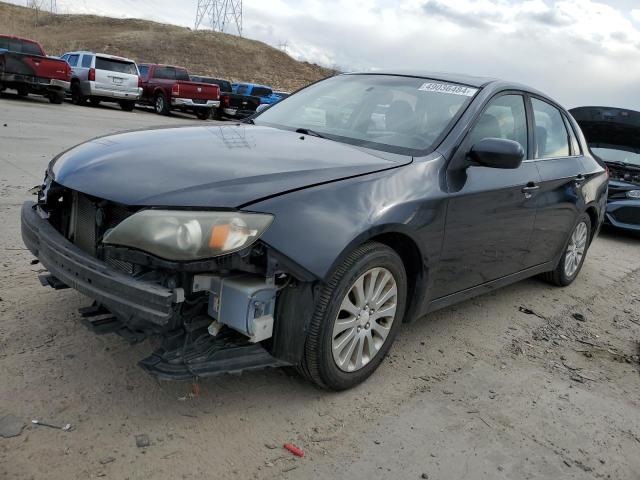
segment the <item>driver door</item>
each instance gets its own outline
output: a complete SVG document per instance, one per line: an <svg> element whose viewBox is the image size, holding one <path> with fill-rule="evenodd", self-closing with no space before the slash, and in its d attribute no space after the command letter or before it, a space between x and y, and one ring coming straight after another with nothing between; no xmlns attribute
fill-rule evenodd
<svg viewBox="0 0 640 480"><path fill-rule="evenodd" d="M473 144L485 138L502 138L519 142L525 150L525 160L517 169L502 169L473 165L460 172L460 178L448 201L444 238L441 257L430 288L430 298L438 298L480 285L517 272L531 266L529 245L536 216L536 193L540 178L535 162L529 161L529 131L524 96L518 93L508 93L492 98L462 143L458 155L466 156Z"/></svg>

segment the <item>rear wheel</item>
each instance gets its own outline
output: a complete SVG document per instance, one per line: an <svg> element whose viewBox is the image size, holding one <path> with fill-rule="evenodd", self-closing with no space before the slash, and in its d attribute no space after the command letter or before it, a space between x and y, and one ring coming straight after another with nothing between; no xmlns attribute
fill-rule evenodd
<svg viewBox="0 0 640 480"><path fill-rule="evenodd" d="M135 107L135 101L123 101L125 100L121 101L120 100L119 104L122 110L125 111L129 112L133 110Z"/></svg>
<svg viewBox="0 0 640 480"><path fill-rule="evenodd" d="M101 100L97 98L91 97L89 99L90 104L95 107L99 106L101 102Z"/></svg>
<svg viewBox="0 0 640 480"><path fill-rule="evenodd" d="M196 109L195 113L198 119L202 120L206 120L210 118L211 116L211 109L203 108L200 108Z"/></svg>
<svg viewBox="0 0 640 480"><path fill-rule="evenodd" d="M71 93L72 103L76 105L85 105L86 103L86 98L82 93L79 82L74 82L71 86Z"/></svg>
<svg viewBox="0 0 640 480"><path fill-rule="evenodd" d="M23 97L24 97L28 96L29 92L27 88L25 87L19 86L21 87L17 87L17 92L18 96Z"/></svg>
<svg viewBox="0 0 640 480"><path fill-rule="evenodd" d="M163 93L158 93L155 97L154 106L156 113L163 115L169 115L170 111L169 106Z"/></svg>
<svg viewBox="0 0 640 480"><path fill-rule="evenodd" d="M591 221L589 215L585 213L580 216L580 218L572 231L562 256L557 266L553 271L542 274L542 278L548 282L558 286L566 286L573 282L579 273L585 260L591 237Z"/></svg>
<svg viewBox="0 0 640 480"><path fill-rule="evenodd" d="M315 310L305 344L305 350L299 371L309 379L320 386L335 390L341 390L353 387L368 378L380 364L393 342L402 322L406 303L407 279L403 264L396 252L383 244L372 242L363 245L354 250L334 273L331 279L324 288Z"/></svg>

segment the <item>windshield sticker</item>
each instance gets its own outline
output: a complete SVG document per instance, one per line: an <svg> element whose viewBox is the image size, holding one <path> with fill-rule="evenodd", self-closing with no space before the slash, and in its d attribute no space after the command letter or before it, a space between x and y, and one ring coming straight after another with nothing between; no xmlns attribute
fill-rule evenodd
<svg viewBox="0 0 640 480"><path fill-rule="evenodd" d="M474 95L478 90L477 88L473 88L460 85L434 82L428 82L420 86L419 90L423 91L444 93L449 94L460 95L470 97Z"/></svg>

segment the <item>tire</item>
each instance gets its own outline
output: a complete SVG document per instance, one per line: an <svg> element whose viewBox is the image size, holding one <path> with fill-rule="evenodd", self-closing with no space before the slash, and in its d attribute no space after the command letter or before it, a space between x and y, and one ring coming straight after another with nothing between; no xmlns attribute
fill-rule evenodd
<svg viewBox="0 0 640 480"><path fill-rule="evenodd" d="M362 382L374 372L386 355L398 332L405 312L407 289L407 276L402 261L396 252L385 245L375 242L370 242L356 248L334 272L330 280L323 288L310 323L302 360L297 370L308 379L321 387L333 390L342 390L350 388ZM390 274L396 286L396 293L382 304L386 310L396 301L392 316L384 318L369 317L369 312L375 315L378 305L372 303L373 310L361 310L356 306L361 303L356 296L352 295L355 284L364 277L363 289L366 294L373 278L374 291L387 279L386 274ZM333 328L340 319L343 325L354 325L336 333ZM387 287L393 284L386 281L378 298L386 296ZM388 326L386 337L382 338L379 333L384 325ZM342 350L338 347L335 354L334 345L346 345ZM349 306L350 314L342 307L343 303ZM365 356L365 348L357 348L365 344L369 353ZM338 362L342 358L345 363ZM359 350L362 356L357 356ZM357 362L362 357L362 363Z"/></svg>
<svg viewBox="0 0 640 480"><path fill-rule="evenodd" d="M215 108L217 109L213 109L213 119L216 120L223 120L224 117L223 116L222 109L220 108Z"/></svg>
<svg viewBox="0 0 640 480"><path fill-rule="evenodd" d="M86 105L86 97L82 94L80 86L80 85L77 81L71 84L71 93L72 103L76 105Z"/></svg>
<svg viewBox="0 0 640 480"><path fill-rule="evenodd" d="M119 104L122 110L128 112L132 111L135 107L136 102L134 101L120 101Z"/></svg>
<svg viewBox="0 0 640 480"><path fill-rule="evenodd" d="M201 120L206 120L210 118L211 116L211 109L203 108L199 108L195 110L196 117Z"/></svg>
<svg viewBox="0 0 640 480"><path fill-rule="evenodd" d="M591 238L592 227L590 218L587 213L583 213L579 218L571 232L570 236L565 244L564 251L556 268L552 271L543 273L541 277L543 280L554 285L563 287L572 283L578 275L584 263L587 253ZM582 246L582 251L578 258L574 254L579 253L580 247L576 247L576 241L578 238L583 239L577 243ZM567 267L568 262L573 265L572 268Z"/></svg>
<svg viewBox="0 0 640 480"><path fill-rule="evenodd" d="M154 99L154 108L157 113L163 115L170 115L170 108L167 103L165 95L162 93L157 93Z"/></svg>
<svg viewBox="0 0 640 480"><path fill-rule="evenodd" d="M65 96L65 92L53 92L48 96L50 103L55 104L62 104L64 100Z"/></svg>
<svg viewBox="0 0 640 480"><path fill-rule="evenodd" d="M29 93L28 89L25 87L18 86L16 90L17 90L17 95L20 97L27 97Z"/></svg>
<svg viewBox="0 0 640 480"><path fill-rule="evenodd" d="M100 105L101 101L100 99L92 97L89 98L89 104L90 102L91 106L96 107Z"/></svg>

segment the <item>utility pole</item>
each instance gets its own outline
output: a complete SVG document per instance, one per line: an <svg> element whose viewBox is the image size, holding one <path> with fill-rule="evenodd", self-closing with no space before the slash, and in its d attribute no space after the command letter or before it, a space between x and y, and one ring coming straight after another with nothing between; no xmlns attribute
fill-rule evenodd
<svg viewBox="0 0 640 480"><path fill-rule="evenodd" d="M237 32L238 36L242 36L243 11L242 4L242 0L198 0L196 15L194 26L196 30L203 26L208 26L215 31L228 33L229 28Z"/></svg>

